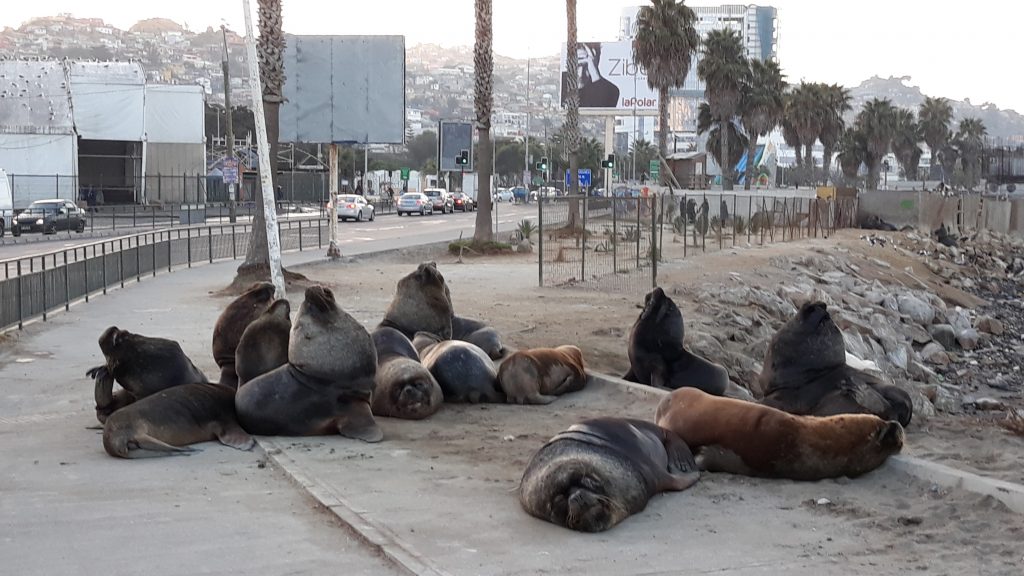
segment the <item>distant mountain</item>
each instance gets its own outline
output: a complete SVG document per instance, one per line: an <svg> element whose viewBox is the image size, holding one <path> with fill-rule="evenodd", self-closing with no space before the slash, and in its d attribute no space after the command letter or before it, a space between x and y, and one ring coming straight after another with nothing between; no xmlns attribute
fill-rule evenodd
<svg viewBox="0 0 1024 576"><path fill-rule="evenodd" d="M873 98L888 98L897 106L917 110L926 97L918 86L912 85L910 76L883 78L876 76L864 81L858 86L851 88L853 116L865 102ZM989 136L999 138L1024 137L1024 116L1013 110L1003 110L991 103L985 103L980 105L972 104L969 99L963 101L948 99L953 109L955 123L966 117L976 117L981 119L988 131Z"/></svg>
<svg viewBox="0 0 1024 576"><path fill-rule="evenodd" d="M169 19L163 18L150 18L138 22L129 28L129 32L138 33L143 33L160 34L166 32L184 32L185 28L179 24Z"/></svg>

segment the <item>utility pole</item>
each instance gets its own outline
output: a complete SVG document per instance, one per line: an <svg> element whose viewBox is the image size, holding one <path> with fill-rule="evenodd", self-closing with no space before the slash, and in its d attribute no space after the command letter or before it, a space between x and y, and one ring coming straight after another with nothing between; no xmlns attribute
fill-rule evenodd
<svg viewBox="0 0 1024 576"><path fill-rule="evenodd" d="M527 63L526 92L526 121L524 135L524 146L525 150L524 155L524 179L526 174L530 169L529 136L530 104L530 59L528 56ZM524 182L524 186L527 191L527 198L529 198L529 182Z"/></svg>
<svg viewBox="0 0 1024 576"><path fill-rule="evenodd" d="M224 84L225 105L226 117L226 157L234 160L233 147L233 143L234 137L230 93L229 56L228 46L226 36L226 25L221 25L224 49L222 64L222 69ZM237 184L231 182L228 186L229 208L229 219L230 223L236 223L237 216L236 209L236 194Z"/></svg>

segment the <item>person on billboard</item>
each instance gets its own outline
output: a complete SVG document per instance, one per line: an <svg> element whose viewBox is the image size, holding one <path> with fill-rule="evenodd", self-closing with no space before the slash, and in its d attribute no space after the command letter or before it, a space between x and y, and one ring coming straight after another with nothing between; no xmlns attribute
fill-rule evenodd
<svg viewBox="0 0 1024 576"><path fill-rule="evenodd" d="M577 56L578 60L577 71L579 82L579 96L581 108L616 108L620 93L617 86L600 75L601 42L586 42L577 44ZM562 84L563 106L567 96L568 70L562 74Z"/></svg>

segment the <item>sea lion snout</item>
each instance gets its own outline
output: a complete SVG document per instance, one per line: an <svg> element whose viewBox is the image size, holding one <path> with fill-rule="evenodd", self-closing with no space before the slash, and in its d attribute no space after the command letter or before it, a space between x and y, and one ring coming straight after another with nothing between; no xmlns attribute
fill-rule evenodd
<svg viewBox="0 0 1024 576"><path fill-rule="evenodd" d="M902 449L905 439L905 432L903 427L898 421L888 421L876 432L876 441L881 447L889 449L896 453Z"/></svg>
<svg viewBox="0 0 1024 576"><path fill-rule="evenodd" d="M330 289L320 285L307 288L305 292L305 301L308 305L313 307L320 312L328 312L336 308L336 305L333 293Z"/></svg>

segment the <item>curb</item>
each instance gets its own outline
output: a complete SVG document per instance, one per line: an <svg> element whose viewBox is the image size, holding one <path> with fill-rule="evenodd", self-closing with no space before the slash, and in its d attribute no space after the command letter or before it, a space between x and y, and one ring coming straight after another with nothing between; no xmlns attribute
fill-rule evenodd
<svg viewBox="0 0 1024 576"><path fill-rule="evenodd" d="M269 459L293 481L350 528L361 541L377 551L396 567L414 576L451 576L450 574L434 566L425 558L414 550L384 526L368 518L365 511L358 511L345 498L323 483L312 477L300 466L273 437L256 437L257 442Z"/></svg>
<svg viewBox="0 0 1024 576"><path fill-rule="evenodd" d="M946 465L903 454L898 454L887 459L885 466L924 481L948 488L960 489L980 495L994 498L1016 513L1024 514L1024 485L1003 481L956 469ZM599 373L587 371L592 380L608 385L618 386L630 392L648 397L663 397L672 391L625 381L619 378Z"/></svg>

